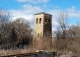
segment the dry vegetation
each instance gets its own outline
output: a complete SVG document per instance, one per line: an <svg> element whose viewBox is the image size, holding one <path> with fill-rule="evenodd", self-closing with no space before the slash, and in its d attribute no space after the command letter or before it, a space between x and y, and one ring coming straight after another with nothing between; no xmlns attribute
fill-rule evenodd
<svg viewBox="0 0 80 57"><path fill-rule="evenodd" d="M57 31L54 32L55 36L55 41L53 45L54 46L52 47L58 51L72 52L79 55L80 53L80 48L79 50L80 46L80 26L79 22L78 24L74 26L75 25L69 26L69 25L67 21L69 20L67 20L68 16L63 12L60 12L59 16L58 17L58 21L59 27L58 25Z"/></svg>
<svg viewBox="0 0 80 57"><path fill-rule="evenodd" d="M32 31L32 30L30 26L28 21L23 18L19 18L16 20L12 22L9 21L10 17L9 12L1 9L0 12L0 48L1 50L5 50L14 49L12 50L16 49L20 48L18 49L22 48L21 49L25 47L26 46L27 46L31 43L32 39L32 33L31 35Z"/></svg>
<svg viewBox="0 0 80 57"><path fill-rule="evenodd" d="M33 42L33 47L31 47L36 49L34 50L50 50L51 46L50 45L51 41L49 40L52 38L46 37L47 38L43 37L45 38L34 39Z"/></svg>

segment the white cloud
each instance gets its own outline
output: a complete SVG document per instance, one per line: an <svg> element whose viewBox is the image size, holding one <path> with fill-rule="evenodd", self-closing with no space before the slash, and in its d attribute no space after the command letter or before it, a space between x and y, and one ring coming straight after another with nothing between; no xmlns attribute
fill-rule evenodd
<svg viewBox="0 0 80 57"><path fill-rule="evenodd" d="M16 19L21 17L29 21L31 21L33 17L33 15L29 15L24 13L17 10L10 10L11 14L12 12L12 17L11 21L17 20Z"/></svg>
<svg viewBox="0 0 80 57"><path fill-rule="evenodd" d="M50 0L16 0L19 2L24 2L35 3L46 3Z"/></svg>
<svg viewBox="0 0 80 57"><path fill-rule="evenodd" d="M19 2L26 2L26 0L16 0Z"/></svg>
<svg viewBox="0 0 80 57"><path fill-rule="evenodd" d="M25 13L29 14L33 14L39 12L43 11L42 10L41 8L37 6L33 6L29 4L24 5L22 7L22 11Z"/></svg>
<svg viewBox="0 0 80 57"><path fill-rule="evenodd" d="M68 18L72 17L73 18L80 18L80 10L77 10L76 7L72 6L71 8L66 8L63 12L67 13L68 14ZM53 18L58 17L58 14L63 10L59 9L59 7L57 5L58 9L57 10L55 9L49 11L49 14L50 12L53 16Z"/></svg>
<svg viewBox="0 0 80 57"><path fill-rule="evenodd" d="M80 10L78 10L73 6L70 8L66 9L66 10L68 13L68 17L71 17L80 18Z"/></svg>
<svg viewBox="0 0 80 57"><path fill-rule="evenodd" d="M41 12L42 11L40 7L36 6L31 6L33 5L25 4L27 5L23 5L22 8L23 9L13 10L9 10L11 13L12 19L11 20L13 21L20 17L22 17L31 22L33 19L33 14L38 13L36 12Z"/></svg>

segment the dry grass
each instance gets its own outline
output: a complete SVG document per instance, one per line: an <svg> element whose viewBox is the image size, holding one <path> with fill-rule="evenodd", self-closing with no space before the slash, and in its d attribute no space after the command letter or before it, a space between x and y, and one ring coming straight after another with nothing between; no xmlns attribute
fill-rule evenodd
<svg viewBox="0 0 80 57"><path fill-rule="evenodd" d="M50 50L50 43L51 45L50 40L52 38L46 38L48 37L44 38L40 38L33 40L33 44L32 48L39 50Z"/></svg>
<svg viewBox="0 0 80 57"><path fill-rule="evenodd" d="M0 54L1 56L5 55L3 56L7 55L11 55L20 54L30 53L35 52L37 51L33 49L28 50L26 49L17 49L15 50L0 50Z"/></svg>

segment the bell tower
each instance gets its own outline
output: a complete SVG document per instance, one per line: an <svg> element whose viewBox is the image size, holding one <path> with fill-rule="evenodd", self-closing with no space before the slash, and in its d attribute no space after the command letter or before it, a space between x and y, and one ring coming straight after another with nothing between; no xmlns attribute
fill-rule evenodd
<svg viewBox="0 0 80 57"><path fill-rule="evenodd" d="M51 39L52 35L52 15L47 13L41 12L42 13L38 13L34 15L34 38L41 38L48 37L49 38L50 37Z"/></svg>

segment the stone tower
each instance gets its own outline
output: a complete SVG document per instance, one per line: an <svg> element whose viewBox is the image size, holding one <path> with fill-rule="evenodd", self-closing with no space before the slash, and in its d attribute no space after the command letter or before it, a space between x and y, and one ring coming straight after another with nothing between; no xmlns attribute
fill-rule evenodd
<svg viewBox="0 0 80 57"><path fill-rule="evenodd" d="M39 38L48 37L49 38L50 37L51 39L52 35L52 15L47 13L42 12L40 13L35 14L34 19L34 38Z"/></svg>

